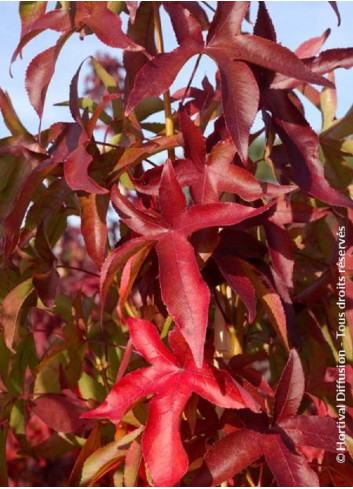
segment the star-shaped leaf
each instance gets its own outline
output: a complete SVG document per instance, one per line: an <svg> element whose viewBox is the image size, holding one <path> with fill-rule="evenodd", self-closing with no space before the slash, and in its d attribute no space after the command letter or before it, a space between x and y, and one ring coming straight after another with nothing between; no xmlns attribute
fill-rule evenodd
<svg viewBox="0 0 353 489"><path fill-rule="evenodd" d="M207 228L232 225L261 214L272 206L274 201L257 208L231 203L214 203L191 206L188 210L182 189L178 182L171 162L168 160L164 165L159 188L159 199L160 214L145 209L143 212L135 208L126 197L121 194L117 187L114 187L111 195L112 201L123 221L136 233L141 237L114 251L103 264L101 275L101 303L103 307L108 289L114 277L112 270L116 273L127 259L134 254L133 250L139 251L144 245L149 246L155 242L159 263L159 277L163 301L166 305L169 313L174 319L190 347L198 366L202 365L203 349L207 325L210 293L208 288L201 276L193 247L187 238L195 232Z"/></svg>
<svg viewBox="0 0 353 489"><path fill-rule="evenodd" d="M274 42L255 35L243 35L240 31L241 24L247 11L249 2L219 2L216 13L210 27L206 45L202 41L201 26L186 8L176 2L163 2L171 20L180 46L173 51L155 56L140 69L135 78L134 86L129 95L125 112L129 115L146 95L158 95L166 91L174 81L184 64L195 54L204 54L212 58L219 67L221 79L222 102L226 123L242 160L246 163L249 133L258 109L260 96L257 81L248 63L310 83L315 83L331 87L331 82L312 72L293 52Z"/></svg>
<svg viewBox="0 0 353 489"><path fill-rule="evenodd" d="M182 413L188 400L194 392L218 406L237 409L247 407L255 411L257 407L251 396L224 371L215 368L204 361L199 369L196 365L190 350L178 329L174 329L169 335L169 343L171 351L166 348L159 337L156 327L148 321L130 318L128 322L129 330L134 347L152 366L132 371L116 384L102 405L84 416L86 418L107 418L117 424L131 406L140 399L153 394L149 407L148 417L142 440L142 449L144 458L154 481L157 486L172 486L183 477L188 467L188 459L182 443L179 428Z"/></svg>
<svg viewBox="0 0 353 489"><path fill-rule="evenodd" d="M208 158L206 156L206 147L204 138L201 131L188 116L185 110L181 109L179 118L180 126L184 141L184 151L186 159L177 160L174 165L175 174L181 186L189 186L195 203L199 204L214 203L219 201L219 194L225 192L237 194L245 201L252 201L268 197L275 197L288 193L296 187L288 185L278 185L268 182L258 181L247 169L232 163L236 154L236 150L233 142L229 140L221 141L214 146ZM161 168L154 168L144 173L142 180L132 178L136 189L141 192L151 195L157 195L160 183Z"/></svg>
<svg viewBox="0 0 353 489"><path fill-rule="evenodd" d="M315 447L331 452L335 452L338 433L335 420L329 417L309 416L296 414L304 394L304 387L305 381L303 369L298 354L295 350L291 350L290 355L277 387L272 420L263 414L255 414L248 411L240 412L239 416L242 426L220 440L206 453L204 464L193 482L194 486L204 486L217 485L232 477L264 455L266 461L276 479L278 486L285 487L299 486L312 487L319 487L319 481L317 475L310 467L304 456L294 447L299 445Z"/></svg>

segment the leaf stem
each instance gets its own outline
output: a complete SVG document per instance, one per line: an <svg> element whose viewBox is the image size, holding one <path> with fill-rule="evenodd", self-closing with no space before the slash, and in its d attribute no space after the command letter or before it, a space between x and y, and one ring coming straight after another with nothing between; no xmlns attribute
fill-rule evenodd
<svg viewBox="0 0 353 489"><path fill-rule="evenodd" d="M213 12L215 13L216 11L208 2L204 1L200 2L202 3L207 7Z"/></svg>
<svg viewBox="0 0 353 489"><path fill-rule="evenodd" d="M202 56L202 53L200 53L197 58L192 72L188 83L185 89L184 93L181 103L182 106L184 103L184 101L190 88L197 70Z"/></svg>
<svg viewBox="0 0 353 489"><path fill-rule="evenodd" d="M95 277L99 277L99 274L95 273L79 267L72 266L61 264L57 265L56 264L56 268L61 268L73 270L82 272L90 275Z"/></svg>
<svg viewBox="0 0 353 489"><path fill-rule="evenodd" d="M127 343L125 351L117 373L116 382L120 381L124 375L127 369L133 349L133 344L131 338L130 338Z"/></svg>
<svg viewBox="0 0 353 489"><path fill-rule="evenodd" d="M163 41L161 21L159 11L159 6L157 2L153 2L154 21L156 40L157 48L157 52L161 55L164 51L164 45ZM164 100L165 122L166 132L166 136L174 136L174 122L172 117L170 93L168 89L163 96ZM174 148L168 148L168 156L171 160L175 160L175 155Z"/></svg>

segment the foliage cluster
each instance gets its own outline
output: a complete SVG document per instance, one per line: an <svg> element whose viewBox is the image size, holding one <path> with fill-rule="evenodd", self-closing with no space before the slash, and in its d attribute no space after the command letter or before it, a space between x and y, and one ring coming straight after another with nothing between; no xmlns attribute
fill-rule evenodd
<svg viewBox="0 0 353 489"><path fill-rule="evenodd" d="M353 372L353 287L352 282L353 206L352 202L353 110L337 119L334 70L353 67L353 48L322 50L330 31L302 43L294 53L280 44L264 1L259 3L256 21L250 24L249 2L218 2L216 10L206 2L57 2L53 10L43 1L19 3L22 33L12 61L35 36L50 28L60 34L57 43L37 55L28 66L25 83L29 98L40 119L38 134L30 134L15 111L9 95L0 89L0 109L10 135L0 140L0 210L3 247L0 289L2 304L0 348L0 481L2 485L163 486L217 485L252 486L352 486ZM73 122L58 122L47 128L40 127L46 96L62 47L72 35L83 40L90 34L109 46L123 50L122 63L107 56L92 57L87 91L81 96L78 86L83 60L72 81L67 102ZM337 423L340 415L336 405L337 363L342 349L346 351L346 463L336 462ZM338 324L337 288L340 239L347 243L345 262L346 322ZM215 81L205 77L200 88L193 81L201 56L208 56L219 67ZM188 59L195 59L195 67L183 89L171 94L169 88ZM322 132L317 136L305 118L304 99L322 113ZM178 44L173 51L164 53L163 36L169 35L160 12L169 17ZM252 134L253 121L260 112L264 128ZM80 216L80 229L69 227L68 216ZM335 13L340 20L336 2L329 2Z"/></svg>

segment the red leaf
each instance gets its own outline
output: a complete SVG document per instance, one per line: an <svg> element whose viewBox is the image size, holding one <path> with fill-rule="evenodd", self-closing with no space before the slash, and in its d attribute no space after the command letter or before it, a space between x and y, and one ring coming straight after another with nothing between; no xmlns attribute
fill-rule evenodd
<svg viewBox="0 0 353 489"><path fill-rule="evenodd" d="M308 83L312 83L332 87L332 83L326 79L315 73L310 71L302 61L290 50L272 41L253 35L239 35L232 43L229 55L231 59L240 60L255 64L272 71L282 73L286 75Z"/></svg>
<svg viewBox="0 0 353 489"><path fill-rule="evenodd" d="M94 158L87 152L86 148L90 142L85 132L78 126L76 132L74 123L72 126L72 135L77 137L77 132L81 131L81 133L78 137L75 149L66 155L64 162L64 174L66 182L71 189L76 191L81 190L88 193L99 194L107 194L109 191L94 181L88 174L88 168Z"/></svg>
<svg viewBox="0 0 353 489"><path fill-rule="evenodd" d="M178 220L183 219L183 218L187 211L185 198L182 189L177 180L171 161L167 160L163 168L159 189L159 202L161 213L167 223L173 228L178 226Z"/></svg>
<svg viewBox="0 0 353 489"><path fill-rule="evenodd" d="M328 2L335 13L337 18L338 26L340 26L341 22L341 18L340 13L338 8L337 3L336 1L330 1Z"/></svg>
<svg viewBox="0 0 353 489"><path fill-rule="evenodd" d="M217 9L214 17L209 29L207 40L208 44L212 43L213 45L220 44L227 44L232 41L233 37L240 33L241 24L249 7L250 2L242 1L234 1L232 2L221 2L217 4Z"/></svg>
<svg viewBox="0 0 353 489"><path fill-rule="evenodd" d="M168 1L166 2L162 2L171 19L174 31L176 35L179 46L184 42L189 43L194 42L202 47L203 45L203 41L201 25L187 8L187 4L182 6L182 2L172 2Z"/></svg>
<svg viewBox="0 0 353 489"><path fill-rule="evenodd" d="M257 112L259 104L259 90L254 76L247 64L239 61L233 61L216 49L207 48L207 52L212 56L219 66L221 78L222 104L226 124L241 158L243 162L247 161L249 134Z"/></svg>
<svg viewBox="0 0 353 489"><path fill-rule="evenodd" d="M273 121L275 129L284 143L286 149L293 169L293 178L303 191L333 206L349 207L353 207L352 201L343 194L331 187L324 176L324 169L318 155L318 146L319 142L318 137L310 127L301 113L291 101L288 96L284 91L276 90L267 90L266 98L266 102L273 114Z"/></svg>
<svg viewBox="0 0 353 489"><path fill-rule="evenodd" d="M274 268L289 289L293 289L293 280L294 260L292 248L293 246L292 241L280 219L276 214L264 221L264 227L270 255Z"/></svg>
<svg viewBox="0 0 353 489"><path fill-rule="evenodd" d="M280 435L272 435L266 437L266 443L264 449L265 458L277 482L280 487L319 487L320 485L317 474L311 469L304 457L295 452L293 448L289 448Z"/></svg>
<svg viewBox="0 0 353 489"><path fill-rule="evenodd" d="M159 277L163 301L166 305L169 313L175 320L193 353L195 360L199 366L202 362L204 342L208 320L208 310L210 299L210 293L208 288L201 276L192 246L184 236L176 232L170 232L159 240L156 249L159 261Z"/></svg>
<svg viewBox="0 0 353 489"><path fill-rule="evenodd" d="M326 40L330 34L331 30L327 28L322 35L317 37L312 38L308 40L303 43L296 49L295 54L300 58L310 58L315 56L319 52L323 45Z"/></svg>
<svg viewBox="0 0 353 489"><path fill-rule="evenodd" d="M42 8L34 7L33 4L43 4L48 2L31 2L32 6L20 4L24 10L29 8L32 10L30 14L30 20L26 24L26 28L22 30L20 40L11 58L11 65L15 60L29 41L48 28L60 32L68 32L71 28L71 20L66 9L56 9L43 14ZM35 17L33 17L33 8L36 12Z"/></svg>
<svg viewBox="0 0 353 489"><path fill-rule="evenodd" d="M147 96L155 96L165 92L174 81L183 66L191 57L199 52L199 46L196 46L192 43L185 43L169 53L163 53L158 55L144 65L142 67L135 76L134 85L128 97L125 113L128 116L138 104Z"/></svg>
<svg viewBox="0 0 353 489"><path fill-rule="evenodd" d="M145 49L143 47L138 45L127 36L122 30L122 22L119 16L108 8L106 2L85 2L85 6L88 10L87 17L83 15L82 19L85 22L101 41L109 46L134 51L140 51Z"/></svg>
<svg viewBox="0 0 353 489"><path fill-rule="evenodd" d="M173 486L186 472L188 465L187 456L182 444L179 429L181 415L188 400L194 392L223 407L239 408L243 406L257 409L251 398L226 372L221 372L204 361L201 368L196 367L189 349L178 330L173 330L168 337L173 354L164 346L159 337L155 326L147 321L130 318L128 322L131 338L135 347L153 366L134 371L117 383L102 405L84 416L91 418L107 418L117 423L133 403L149 394L155 394L149 405L149 412L142 442L143 455L156 486Z"/></svg>
<svg viewBox="0 0 353 489"><path fill-rule="evenodd" d="M231 478L262 456L262 448L260 443L261 437L259 433L245 429L241 429L225 437L214 445L206 454L204 461L204 465L199 472L193 481L192 486L197 487L197 486L206 487L215 486L220 484Z"/></svg>
<svg viewBox="0 0 353 489"><path fill-rule="evenodd" d="M331 452L335 452L336 448L336 443L338 439L338 433L336 421L334 419L327 416L323 417L305 416L294 416L292 417L281 421L281 427L296 444L300 445L316 447Z"/></svg>
<svg viewBox="0 0 353 489"><path fill-rule="evenodd" d="M188 235L189 235L196 231L206 228L213 227L220 227L234 225L246 220L262 214L273 206L275 202L273 201L260 207L255 208L233 203L219 203L200 205L195 205L191 207L186 215L180 218L180 222L178 222L179 230Z"/></svg>
<svg viewBox="0 0 353 489"><path fill-rule="evenodd" d="M80 417L84 412L83 408L79 403L61 395L51 394L49 395L41 396L36 399L32 411L34 413L51 428L58 432L69 433L80 433L91 428L93 426L91 422L80 419Z"/></svg>
<svg viewBox="0 0 353 489"><path fill-rule="evenodd" d="M61 36L57 42L56 45L42 52L33 59L29 65L26 72L26 81L25 83L30 102L36 111L41 121L43 113L44 106L47 90L54 73L56 61L63 46L71 33Z"/></svg>
<svg viewBox="0 0 353 489"><path fill-rule="evenodd" d="M106 218L109 201L108 197L103 195L87 194L79 197L81 212L81 229L83 237L85 241L87 252L99 270L100 269L104 260L107 241L107 229Z"/></svg>
<svg viewBox="0 0 353 489"><path fill-rule="evenodd" d="M112 194L112 200L123 220L129 227L149 241L153 240L157 241L157 251L159 259L162 296L167 308L190 346L196 362L199 367L202 363L204 342L208 317L209 291L201 278L193 248L186 238L194 232L205 228L232 225L263 213L272 206L274 201L258 208L254 208L231 203L218 203L202 205L194 205L187 211L185 204L185 198L176 177L170 160L163 166L159 195L159 202L162 214L142 212L137 209L115 188ZM175 287L175 283L182 283L182 287ZM104 303L102 295L101 302L102 308ZM105 279L101 282L105 285Z"/></svg>
<svg viewBox="0 0 353 489"><path fill-rule="evenodd" d="M191 160L176 160L174 164L174 170L178 181L181 186L190 186L193 199L196 204L204 204L215 203L219 201L219 193L226 192L237 194L245 201L251 201L267 197L276 197L294 190L295 186L285 185L277 185L257 180L249 171L233 163L236 151L233 143L229 141L221 141L214 146L206 162L198 156L203 154L200 137L196 144L192 145L192 140L196 137L195 125L188 119L188 135L184 132L184 138L186 142L186 147L191 149L186 154ZM141 180L133 179L136 190L149 195L157 195L160 182L160 177L162 169L158 167L145 172ZM182 118L188 118L185 112ZM186 130L186 124L182 131Z"/></svg>
<svg viewBox="0 0 353 489"><path fill-rule="evenodd" d="M298 353L293 349L290 353L288 361L286 366L279 381L275 395L275 399L273 419L275 423L279 423L282 421L295 416L299 408L304 393L305 383L304 373Z"/></svg>
<svg viewBox="0 0 353 489"><path fill-rule="evenodd" d="M241 265L238 261L236 256L226 256L221 253L219 254L215 253L213 256L221 272L231 287L240 297L248 309L249 317L249 323L251 323L255 320L256 314L256 302L255 289L250 279L246 275Z"/></svg>
<svg viewBox="0 0 353 489"><path fill-rule="evenodd" d="M156 242L148 239L144 238L135 238L130 240L126 243L113 251L105 260L101 269L100 276L100 285L101 307L102 313L109 288L113 281L116 275L122 268L130 257L131 257L143 249L150 247Z"/></svg>
<svg viewBox="0 0 353 489"><path fill-rule="evenodd" d="M21 224L26 213L28 206L32 199L32 197L38 187L42 182L59 163L54 162L41 162L34 168L19 191L16 200L16 205L10 214L6 218L4 222L4 230L5 238L4 255L5 259L8 259L19 241ZM28 164L30 164L30 159L28 159Z"/></svg>
<svg viewBox="0 0 353 489"><path fill-rule="evenodd" d="M231 425L235 431L216 442L206 454L203 465L197 474L193 482L194 486L203 486L218 485L240 472L263 455L277 482L279 487L317 487L319 483L317 475L310 467L304 456L295 450L294 443L306 445L334 451L337 438L337 430L335 421L327 417L311 416L296 416L296 412L302 397L304 386L298 385L304 383L304 378L298 354L292 349L287 365L284 370L276 393L275 406L275 413L273 419L268 418L263 414L253 414L246 410L240 411L235 420ZM282 412L278 414L278 406L283 407Z"/></svg>
<svg viewBox="0 0 353 489"><path fill-rule="evenodd" d="M185 157L191 159L196 167L201 171L203 170L205 164L206 156L206 147L204 138L200 129L194 123L189 117L186 111L182 108L179 112L179 120L180 128L182 132L184 141L184 151Z"/></svg>
<svg viewBox="0 0 353 489"><path fill-rule="evenodd" d="M164 229L164 224L158 216L152 215L146 211L145 212L141 211L131 204L128 199L121 194L117 186L112 188L111 195L111 199L114 206L118 212L121 218L127 225L129 227L138 234L152 236L160 234Z"/></svg>

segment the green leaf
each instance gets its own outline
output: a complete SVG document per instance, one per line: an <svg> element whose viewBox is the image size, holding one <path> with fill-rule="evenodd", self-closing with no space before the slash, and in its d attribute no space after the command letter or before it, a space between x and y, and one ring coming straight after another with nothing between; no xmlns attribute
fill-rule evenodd
<svg viewBox="0 0 353 489"><path fill-rule="evenodd" d="M0 427L0 487L8 487L7 465L6 458L6 450L7 432L8 428L4 425Z"/></svg>
<svg viewBox="0 0 353 489"><path fill-rule="evenodd" d="M9 375L9 368L10 352L5 343L3 336L0 336L0 376L1 380L6 387L8 387Z"/></svg>
<svg viewBox="0 0 353 489"><path fill-rule="evenodd" d="M139 444L135 439L131 444L127 453L124 469L124 479L125 487L136 487L138 479L138 474L142 458L142 451L140 443Z"/></svg>
<svg viewBox="0 0 353 489"><path fill-rule="evenodd" d="M32 277L19 284L7 294L3 302L2 307L1 321L4 331L4 337L6 345L11 351L14 351L13 347L17 342L19 338L19 330L21 322L21 314L26 303L27 299L29 299L33 291L33 284Z"/></svg>
<svg viewBox="0 0 353 489"><path fill-rule="evenodd" d="M84 110L87 109L90 113L94 113L98 106L98 104L88 97L82 97L78 99L78 101L79 107ZM112 120L111 116L105 111L101 110L99 115L99 119L103 122L108 125L111 124ZM58 103L54 104L55 106L64 107L68 107L69 105L69 101L65 101Z"/></svg>
<svg viewBox="0 0 353 489"><path fill-rule="evenodd" d="M93 485L94 483L108 471L114 467L119 460L126 455L127 452L126 447L141 434L143 427L141 427L125 436L118 441L115 441L105 446L100 448L91 455L86 461L83 468L82 477L80 483L81 486Z"/></svg>
<svg viewBox="0 0 353 489"><path fill-rule="evenodd" d="M10 378L10 390L13 395L16 396L23 394L24 390L24 384L26 372L28 368L32 370L36 365L37 361L37 357L34 343L34 339L33 335L28 335L17 345L16 352L13 358L11 371Z"/></svg>
<svg viewBox="0 0 353 489"><path fill-rule="evenodd" d="M25 136L29 138L32 138L31 134L26 129L21 122L14 109L9 95L0 88L0 108L6 125L12 135L16 136ZM25 3L29 3L27 2L20 2L20 4ZM33 3L43 3L41 2L30 2Z"/></svg>
<svg viewBox="0 0 353 489"><path fill-rule="evenodd" d="M119 92L117 84L115 80L102 66L93 56L91 61L94 71L95 69L96 74L103 84L106 89L107 89L108 93L117 93ZM113 113L115 119L118 120L123 118L123 106L120 98L112 101Z"/></svg>

